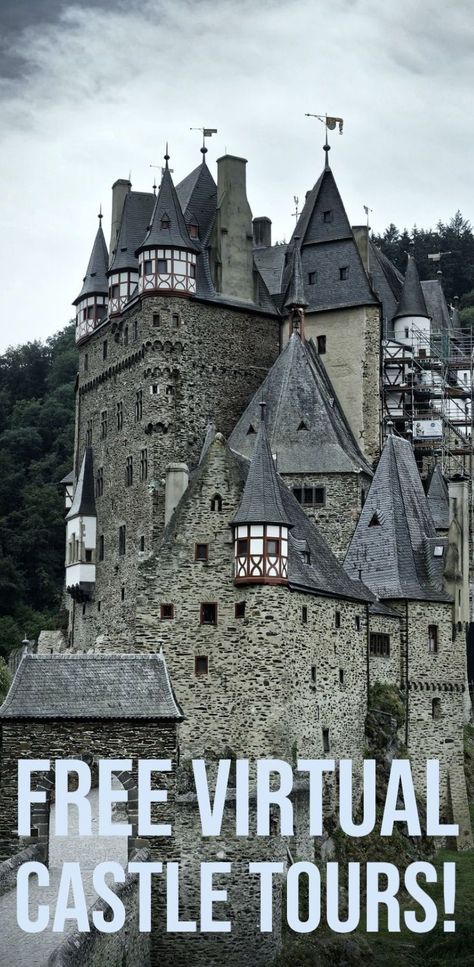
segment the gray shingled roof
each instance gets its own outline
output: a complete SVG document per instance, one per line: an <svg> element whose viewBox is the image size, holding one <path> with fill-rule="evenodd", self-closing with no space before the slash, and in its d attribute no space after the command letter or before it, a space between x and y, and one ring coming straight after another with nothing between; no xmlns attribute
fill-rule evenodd
<svg viewBox="0 0 474 967"><path fill-rule="evenodd" d="M427 309L423 292L420 281L415 259L409 254L404 282L400 298L394 319L406 316L417 316L429 318L429 314Z"/></svg>
<svg viewBox="0 0 474 967"><path fill-rule="evenodd" d="M233 524L252 523L262 523L291 525L281 501L278 478L268 440L264 418L261 418L255 445L243 493L239 507L232 521Z"/></svg>
<svg viewBox="0 0 474 967"><path fill-rule="evenodd" d="M301 257L301 252L299 247L295 246L293 250L291 273L284 303L285 308L306 308L308 305L304 289L303 271Z"/></svg>
<svg viewBox="0 0 474 967"><path fill-rule="evenodd" d="M135 252L146 234L156 200L154 194L150 193L129 191L126 196L115 250L111 254L110 271L116 271L122 269L138 269L138 260Z"/></svg>
<svg viewBox="0 0 474 967"><path fill-rule="evenodd" d="M444 592L442 583L444 556L434 557L434 547L444 543L437 535L424 492L410 441L391 435L386 442L370 489L343 565L350 576L356 577L360 572L361 580L381 599L404 599L450 601L450 597Z"/></svg>
<svg viewBox="0 0 474 967"><path fill-rule="evenodd" d="M282 287L282 276L285 263L285 259L288 247L285 243L265 248L254 248L254 261L267 286L269 293L274 296L280 296Z"/></svg>
<svg viewBox="0 0 474 967"><path fill-rule="evenodd" d="M176 192L187 223L191 221L191 215L197 219L200 237L203 240L207 234L210 225L215 215L217 203L217 186L203 157L202 163L198 166L176 186Z"/></svg>
<svg viewBox="0 0 474 967"><path fill-rule="evenodd" d="M97 231L82 287L80 292L72 304L77 304L79 300L88 295L97 294L108 294L108 288L107 272L108 268L108 252L106 243L102 228L101 221L99 221L99 227Z"/></svg>
<svg viewBox="0 0 474 967"><path fill-rule="evenodd" d="M403 283L403 277L393 264L373 242L369 239L370 274L372 281L372 286L382 304L382 308L384 324L384 335L388 338L393 337L393 320L401 294Z"/></svg>
<svg viewBox="0 0 474 967"><path fill-rule="evenodd" d="M182 720L183 714L174 696L164 657L161 653L152 655L92 654L71 654L25 655L19 666L6 699L0 710L0 719L46 719L50 718L77 719L91 718L102 719L117 719L126 718Z"/></svg>
<svg viewBox="0 0 474 967"><path fill-rule="evenodd" d="M448 487L440 466L436 464L432 473L427 492L427 500L434 523L437 530L448 530L449 526L449 498Z"/></svg>
<svg viewBox="0 0 474 967"><path fill-rule="evenodd" d="M91 447L87 447L85 450L72 505L67 515L66 519L70 519L79 516L96 516L95 493L93 467L93 452Z"/></svg>
<svg viewBox="0 0 474 967"><path fill-rule="evenodd" d="M241 417L229 438L229 444L233 450L248 458L253 454L256 436L248 431L251 426L257 431L259 420L259 406L262 399L266 402L266 425L271 451L276 456L278 472L283 474L300 473L352 473L361 471L372 476L372 471L363 456L352 434L320 357L311 341L303 342L298 334L294 332Z"/></svg>
<svg viewBox="0 0 474 967"><path fill-rule="evenodd" d="M137 251L152 246L184 248L194 250L198 247L194 240L190 238L180 204L167 162L166 165L152 215L150 226L141 244L137 247ZM169 228L162 228L162 219L169 220Z"/></svg>
<svg viewBox="0 0 474 967"><path fill-rule="evenodd" d="M441 283L437 280L428 280L420 282L428 314L431 318L431 332L433 336L442 335L446 335L450 333L452 328L450 315Z"/></svg>

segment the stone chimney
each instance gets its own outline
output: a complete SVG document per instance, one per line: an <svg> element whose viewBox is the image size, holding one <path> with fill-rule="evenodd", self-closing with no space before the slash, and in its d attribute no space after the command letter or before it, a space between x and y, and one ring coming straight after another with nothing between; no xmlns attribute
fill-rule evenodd
<svg viewBox="0 0 474 967"><path fill-rule="evenodd" d="M352 230L359 253L367 274L369 270L369 233L367 225L358 225L356 226L352 226Z"/></svg>
<svg viewBox="0 0 474 967"><path fill-rule="evenodd" d="M253 235L255 247L271 247L271 231L272 221L267 217L264 216L253 219Z"/></svg>
<svg viewBox="0 0 474 967"><path fill-rule="evenodd" d="M120 223L126 196L131 189L131 181L124 179L119 179L112 185L112 205L111 232L109 250L110 257L111 257L115 246L120 226Z"/></svg>
<svg viewBox="0 0 474 967"><path fill-rule="evenodd" d="M213 246L216 265L215 278L217 290L224 296L243 301L253 301L254 293L253 270L253 238L252 215L246 194L246 160L226 154L217 161L218 170L217 187L217 215Z"/></svg>
<svg viewBox="0 0 474 967"><path fill-rule="evenodd" d="M189 476L189 470L187 465L183 463L175 463L169 465L166 469L165 494L165 525L168 523L175 509L188 486Z"/></svg>

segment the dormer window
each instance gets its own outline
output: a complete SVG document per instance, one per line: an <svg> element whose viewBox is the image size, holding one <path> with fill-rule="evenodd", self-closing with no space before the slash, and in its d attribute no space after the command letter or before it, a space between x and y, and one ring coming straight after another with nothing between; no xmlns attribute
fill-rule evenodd
<svg viewBox="0 0 474 967"><path fill-rule="evenodd" d="M251 435L256 433L254 426L251 424L248 429L247 434L247 435Z"/></svg>
<svg viewBox="0 0 474 967"><path fill-rule="evenodd" d="M308 426L306 422L303 420L299 423L298 427L298 431L304 430L308 430Z"/></svg>
<svg viewBox="0 0 474 967"><path fill-rule="evenodd" d="M369 522L368 526L371 527L380 526L381 522L379 516L377 512L375 512Z"/></svg>
<svg viewBox="0 0 474 967"><path fill-rule="evenodd" d="M436 545L434 549L434 557L441 558L443 555L444 550L443 546L439 545Z"/></svg>
<svg viewBox="0 0 474 967"><path fill-rule="evenodd" d="M344 266L339 268L339 279L342 280L347 280L349 275L349 268L348 266Z"/></svg>
<svg viewBox="0 0 474 967"><path fill-rule="evenodd" d="M323 222L326 223L331 223L333 220L333 214L332 210L327 210L323 212Z"/></svg>
<svg viewBox="0 0 474 967"><path fill-rule="evenodd" d="M308 284L313 286L316 282L316 271L312 271L308 273Z"/></svg>
<svg viewBox="0 0 474 967"><path fill-rule="evenodd" d="M160 228L163 230L169 230L170 226L170 221L167 215L165 215L161 218L160 223Z"/></svg>
<svg viewBox="0 0 474 967"><path fill-rule="evenodd" d="M198 238L199 236L199 232L198 225L195 223L191 223L188 227L189 234L191 238Z"/></svg>

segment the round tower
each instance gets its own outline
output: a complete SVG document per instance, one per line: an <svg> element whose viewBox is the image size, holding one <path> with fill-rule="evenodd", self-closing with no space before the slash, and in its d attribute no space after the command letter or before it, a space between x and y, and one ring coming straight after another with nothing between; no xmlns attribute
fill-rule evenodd
<svg viewBox="0 0 474 967"><path fill-rule="evenodd" d="M91 334L104 320L107 316L108 290L107 272L108 266L108 252L102 228L102 213L99 212L99 227L94 242L91 254L81 290L79 294L72 304L76 306L76 343L80 342Z"/></svg>

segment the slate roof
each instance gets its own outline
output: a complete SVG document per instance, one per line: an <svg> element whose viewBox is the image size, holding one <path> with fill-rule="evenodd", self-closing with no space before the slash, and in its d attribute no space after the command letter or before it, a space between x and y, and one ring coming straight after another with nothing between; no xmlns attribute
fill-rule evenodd
<svg viewBox="0 0 474 967"><path fill-rule="evenodd" d="M281 501L278 478L268 440L264 416L262 416L258 430L256 441L244 489L239 507L232 521L233 525L247 523L261 523L291 525Z"/></svg>
<svg viewBox="0 0 474 967"><path fill-rule="evenodd" d="M393 337L393 320L400 297L403 285L403 277L393 264L369 238L369 254L370 274L372 282L372 286L382 305L385 338Z"/></svg>
<svg viewBox="0 0 474 967"><path fill-rule="evenodd" d="M304 287L303 271L301 259L301 253L299 247L295 246L293 250L291 273L285 299L285 308L292 308L299 307L304 308L308 305L305 294Z"/></svg>
<svg viewBox="0 0 474 967"><path fill-rule="evenodd" d="M198 166L176 186L176 192L187 224L192 221L192 216L196 219L199 227L199 234L201 239L205 238L216 212L217 200L217 186L203 157L202 163Z"/></svg>
<svg viewBox="0 0 474 967"><path fill-rule="evenodd" d="M8 694L0 710L0 719L50 719L54 718L73 719L93 718L98 719L165 719L179 722L184 716L174 696L163 654L144 655L94 654L77 653L70 655L61 654L43 655L26 654L19 666Z"/></svg>
<svg viewBox="0 0 474 967"><path fill-rule="evenodd" d="M427 309L423 292L420 281L415 259L410 255L408 255L407 267L402 290L394 319L406 316L416 316L429 318L429 314Z"/></svg>
<svg viewBox="0 0 474 967"><path fill-rule="evenodd" d="M352 434L320 357L312 341L303 342L299 334L294 332L236 425L229 439L230 448L249 459L254 451L256 436L248 432L250 427L258 429L261 399L266 401L266 428L272 453L276 455L276 465L279 473L352 473L361 471L372 476L372 471L362 454Z"/></svg>
<svg viewBox="0 0 474 967"><path fill-rule="evenodd" d="M122 269L138 269L138 260L136 256L136 251L144 237L150 222L156 199L153 193L137 192L129 191L125 198L124 206L115 250L111 253L110 266L110 271L116 271Z"/></svg>
<svg viewBox="0 0 474 967"><path fill-rule="evenodd" d="M194 250L198 247L193 239L189 236L184 217L168 165L167 160L148 230L143 240L137 248L137 252L144 248L152 246L184 248ZM162 228L162 219L169 220L169 228Z"/></svg>
<svg viewBox="0 0 474 967"><path fill-rule="evenodd" d="M452 329L451 319L441 283L436 279L432 280L421 281L421 286L428 314L431 318L431 329L432 335L448 335Z"/></svg>
<svg viewBox="0 0 474 967"><path fill-rule="evenodd" d="M436 530L448 530L449 526L449 498L448 487L440 467L437 463L434 468L428 485L427 494L428 503L435 526Z"/></svg>
<svg viewBox="0 0 474 967"><path fill-rule="evenodd" d="M254 248L254 260L256 265L264 280L269 292L272 296L280 296L282 288L282 276L288 247L285 243L265 248L260 247Z"/></svg>
<svg viewBox="0 0 474 967"><path fill-rule="evenodd" d="M407 440L391 435L386 442L344 563L346 571L355 577L360 573L361 579L380 599L400 599L451 601L450 597L443 590L442 581L445 556L434 557L434 547L446 544L437 534L421 482L411 444Z"/></svg>
<svg viewBox="0 0 474 967"><path fill-rule="evenodd" d="M86 272L81 290L79 294L74 301L74 306L83 298L88 295L97 294L108 294L108 288L107 274L108 266L108 251L100 220Z"/></svg>
<svg viewBox="0 0 474 967"><path fill-rule="evenodd" d="M96 516L95 493L93 467L93 452L91 447L86 447L72 504L66 518L68 520L78 516Z"/></svg>

